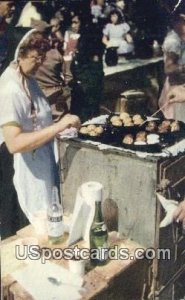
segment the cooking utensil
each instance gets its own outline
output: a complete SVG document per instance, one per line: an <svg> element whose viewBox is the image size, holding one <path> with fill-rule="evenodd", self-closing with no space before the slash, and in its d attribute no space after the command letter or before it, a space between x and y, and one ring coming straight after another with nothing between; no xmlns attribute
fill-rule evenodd
<svg viewBox="0 0 185 300"><path fill-rule="evenodd" d="M168 105L170 104L168 102L163 105L163 106L150 116L151 119L153 117L158 113L164 108ZM148 120L147 118L144 122L139 125L140 126L144 125Z"/></svg>

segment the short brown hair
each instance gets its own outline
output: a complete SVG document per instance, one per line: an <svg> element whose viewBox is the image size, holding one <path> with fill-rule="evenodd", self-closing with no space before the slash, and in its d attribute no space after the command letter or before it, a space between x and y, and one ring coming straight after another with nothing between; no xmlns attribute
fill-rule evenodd
<svg viewBox="0 0 185 300"><path fill-rule="evenodd" d="M26 57L29 51L36 50L39 54L40 55L46 54L46 52L50 50L51 47L50 46L49 41L45 38L43 36L40 32L33 32L32 34L21 43L18 54L18 57Z"/></svg>

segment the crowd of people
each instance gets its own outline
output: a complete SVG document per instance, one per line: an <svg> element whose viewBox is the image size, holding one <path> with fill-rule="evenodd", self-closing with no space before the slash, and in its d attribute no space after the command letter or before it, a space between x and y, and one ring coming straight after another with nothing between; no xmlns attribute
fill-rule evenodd
<svg viewBox="0 0 185 300"><path fill-rule="evenodd" d="M35 210L46 209L51 199L53 186L59 187L59 173L53 138L60 132L70 127L78 128L82 122L99 115L100 111L100 105L103 94L103 55L112 47L116 48L117 55L122 55L127 58L136 55L135 31L132 23L125 11L125 2L121 0L110 1L100 0L81 2L79 6L72 1L61 4L60 1L30 1L23 7L20 1L0 1L0 101L1 105L0 116L0 140L1 146L0 151L1 201L3 212L1 216L3 239L18 229L12 221L15 217L15 210L19 205L31 223ZM163 107L165 101L170 103L181 102L179 113L170 106L170 112L174 110L178 118L184 120L185 110L182 117L182 112L185 106L185 76L185 10L181 10L172 15L172 23L173 29L168 34L164 42L165 65L166 81L160 102ZM185 220L185 203L181 202L175 214L175 219ZM164 111L167 117L174 117L174 115L169 115ZM14 184L12 180L14 174Z"/></svg>

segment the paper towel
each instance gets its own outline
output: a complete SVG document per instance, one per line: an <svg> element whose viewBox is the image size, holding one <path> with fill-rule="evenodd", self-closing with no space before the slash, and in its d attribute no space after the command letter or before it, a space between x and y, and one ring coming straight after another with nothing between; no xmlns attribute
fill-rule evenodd
<svg viewBox="0 0 185 300"><path fill-rule="evenodd" d="M69 234L68 245L70 245L79 240L79 239L83 239L87 242L87 246L89 246L89 235L90 227L92 223L95 211L95 200L97 201L101 201L102 197L103 186L102 184L98 182L91 181L85 183L81 185L77 192L76 200L72 218L71 223Z"/></svg>
<svg viewBox="0 0 185 300"><path fill-rule="evenodd" d="M174 212L176 209L178 205L178 202L174 200L169 200L164 197L158 193L157 192L157 197L161 204L165 210L166 214L165 218L161 221L160 226L160 228L165 227L172 223L173 221L173 216Z"/></svg>
<svg viewBox="0 0 185 300"><path fill-rule="evenodd" d="M83 283L83 279L79 276L60 266L55 263L52 263L48 261L44 264L39 261L31 261L33 262L26 267L16 271L11 274L21 285L35 300L76 300L81 299L80 291ZM56 282L59 282L59 284L54 284L55 281L48 280L51 278L56 279Z"/></svg>

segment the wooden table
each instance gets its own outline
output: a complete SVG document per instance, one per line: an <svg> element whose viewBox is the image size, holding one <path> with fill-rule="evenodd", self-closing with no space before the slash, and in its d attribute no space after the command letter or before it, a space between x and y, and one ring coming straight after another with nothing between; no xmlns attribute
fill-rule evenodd
<svg viewBox="0 0 185 300"><path fill-rule="evenodd" d="M146 264L145 260L136 261L136 259L129 259L125 260L111 260L106 265L92 269L85 274L84 279L84 291L80 299L89 299L124 300L133 300L140 299L143 291L144 279ZM2 300L34 300L32 296L9 274L8 274L2 278ZM30 236L36 236L31 225L16 233L18 234L2 242L2 247L9 244L13 241ZM117 240L117 244L123 243L124 247L129 249L131 256L133 255L136 248L141 248L140 245L130 240ZM68 262L61 260L55 263L60 264L64 267L68 268ZM45 239L39 239L40 246L46 245L49 247ZM64 245L57 245L57 247L64 247ZM20 268L24 266L23 262Z"/></svg>

